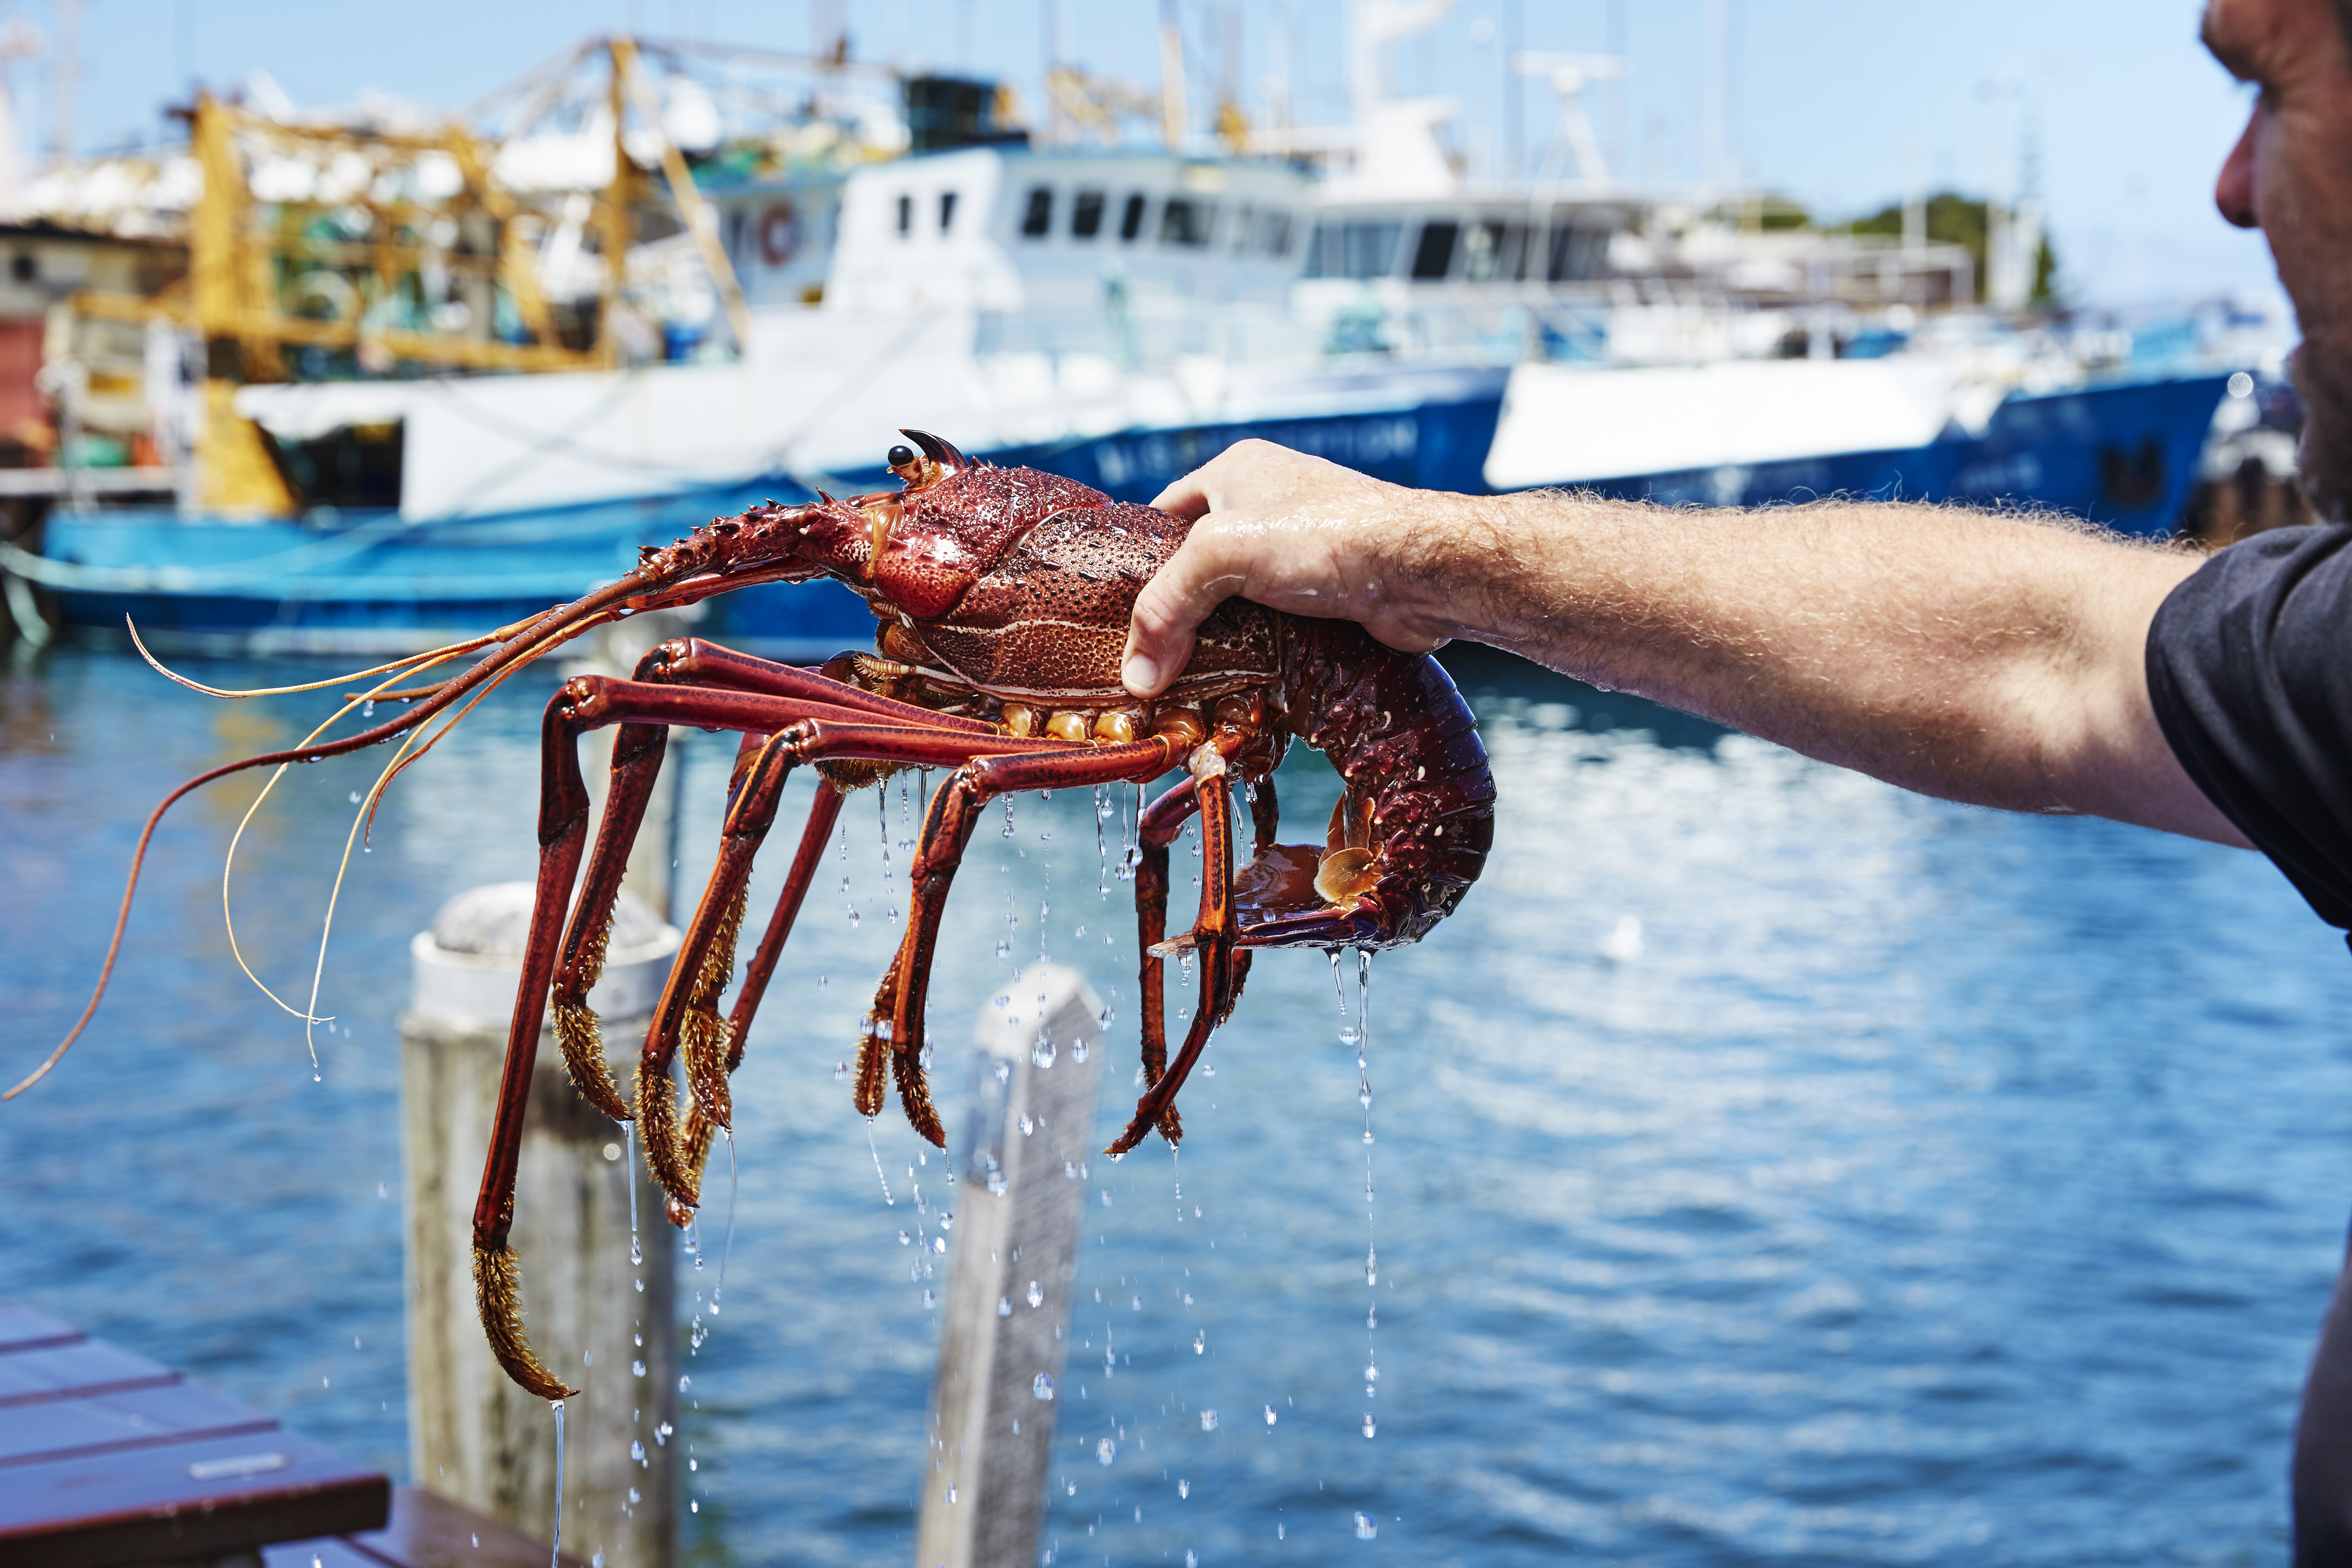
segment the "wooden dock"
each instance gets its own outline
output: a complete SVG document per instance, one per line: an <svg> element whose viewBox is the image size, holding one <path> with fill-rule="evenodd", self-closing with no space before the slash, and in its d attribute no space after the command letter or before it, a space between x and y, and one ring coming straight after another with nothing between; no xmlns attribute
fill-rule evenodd
<svg viewBox="0 0 2352 1568"><path fill-rule="evenodd" d="M0 1302L0 1559L14 1568L536 1568L550 1558L547 1545L427 1492L393 1487L388 1478L285 1429L278 1422L153 1362L26 1308Z"/></svg>

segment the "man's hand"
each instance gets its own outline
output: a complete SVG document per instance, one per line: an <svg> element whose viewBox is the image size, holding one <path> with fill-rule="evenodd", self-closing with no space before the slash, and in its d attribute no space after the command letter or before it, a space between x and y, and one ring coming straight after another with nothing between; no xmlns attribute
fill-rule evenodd
<svg viewBox="0 0 2352 1568"><path fill-rule="evenodd" d="M1297 615L1359 621L1379 640L1405 652L1424 652L1441 645L1454 633L1444 589L1433 586L1430 572L1446 543L1457 543L1468 521L1466 498L1410 489L1377 481L1324 460L1255 440L1240 443L1160 493L1152 505L1197 521L1187 541L1146 586L1136 602L1122 669L1124 685L1139 697L1158 695L1189 662L1198 625L1220 601L1236 596Z"/></svg>

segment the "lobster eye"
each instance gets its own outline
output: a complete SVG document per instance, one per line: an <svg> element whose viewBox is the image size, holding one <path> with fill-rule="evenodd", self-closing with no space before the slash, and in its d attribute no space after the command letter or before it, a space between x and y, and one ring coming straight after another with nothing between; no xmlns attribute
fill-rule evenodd
<svg viewBox="0 0 2352 1568"><path fill-rule="evenodd" d="M918 465L917 454L906 444L901 444L891 446L887 455L886 465L903 478L912 478L908 471Z"/></svg>

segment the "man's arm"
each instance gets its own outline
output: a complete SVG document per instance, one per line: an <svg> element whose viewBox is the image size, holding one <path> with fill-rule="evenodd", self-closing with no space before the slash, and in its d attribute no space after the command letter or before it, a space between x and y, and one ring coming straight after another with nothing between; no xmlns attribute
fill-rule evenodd
<svg viewBox="0 0 2352 1568"><path fill-rule="evenodd" d="M1187 543L1138 598L1126 683L1140 695L1160 691L1190 656L1193 628L1218 601L1238 595L1293 613L1357 620L1391 646L1423 651L1456 636L1505 648L1605 688L1629 690L1918 791L2016 810L2096 814L2237 845L2246 841L2185 774L2156 724L2143 664L2149 622L2168 591L2200 564L2194 556L1954 507L1828 502L1762 511L1674 509L1555 493L1471 497L1392 486L1265 443L1241 444L1161 494L1156 505L1199 519Z"/></svg>

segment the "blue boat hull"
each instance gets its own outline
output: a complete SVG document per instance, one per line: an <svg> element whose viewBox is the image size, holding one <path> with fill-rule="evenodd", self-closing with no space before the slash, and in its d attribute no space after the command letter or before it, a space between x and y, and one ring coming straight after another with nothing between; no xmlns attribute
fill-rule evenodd
<svg viewBox="0 0 2352 1568"><path fill-rule="evenodd" d="M2063 512L2132 535L2155 536L2171 531L2183 513L2226 377L2216 375L2123 383L2011 400L1998 407L1981 436L1953 436L1919 447L1624 477L1582 486L1614 497L1675 505L1763 506L1840 496L2031 507Z"/></svg>

